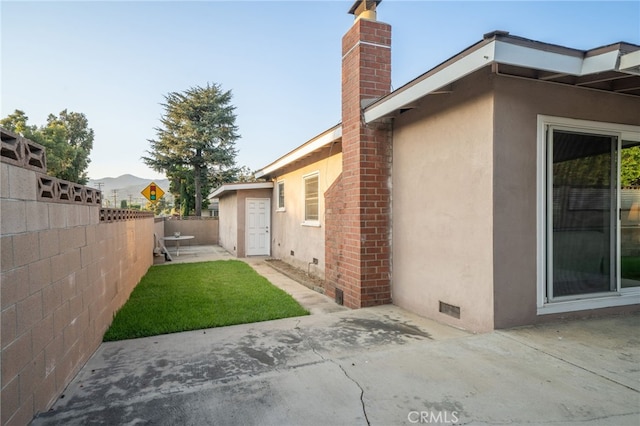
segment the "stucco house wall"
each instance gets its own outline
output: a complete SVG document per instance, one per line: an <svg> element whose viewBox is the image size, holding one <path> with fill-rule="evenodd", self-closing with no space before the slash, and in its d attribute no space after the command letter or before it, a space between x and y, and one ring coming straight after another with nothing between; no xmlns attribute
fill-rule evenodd
<svg viewBox="0 0 640 426"><path fill-rule="evenodd" d="M237 245L237 239L238 235L237 230L238 226L237 203L237 193L231 193L219 199L219 244L226 250L234 255L238 256Z"/></svg>
<svg viewBox="0 0 640 426"><path fill-rule="evenodd" d="M490 78L484 70L459 82L452 94L432 96L422 101L418 107L399 116L394 123L392 188L393 222L393 262L392 291L393 303L416 313L458 326L478 330L493 330L493 205L492 201L493 173L492 139L493 103ZM460 318L441 312L440 301L459 308Z"/></svg>
<svg viewBox="0 0 640 426"><path fill-rule="evenodd" d="M537 190L536 173L538 165L536 161L537 125L537 114L567 118L635 125L640 125L640 98L541 82L498 76L494 76L495 102L493 165L494 180L493 196L494 202L493 233L494 285L495 328L502 328L537 322L553 317L544 318L536 315L536 244L537 240L536 221L536 200ZM585 315L589 312L582 311L576 315Z"/></svg>
<svg viewBox="0 0 640 426"><path fill-rule="evenodd" d="M325 234L324 223L325 201L323 195L342 171L342 153L339 152L328 157L320 159L305 166L284 174L273 179L274 187L272 194L272 256L283 260L320 278L324 278L325 266ZM304 176L318 172L319 206L319 226L312 226L304 225ZM277 205L278 195L277 182L284 181L285 191L285 209L279 211ZM318 259L318 265L313 264L313 258Z"/></svg>
<svg viewBox="0 0 640 426"><path fill-rule="evenodd" d="M640 125L640 100L633 97L490 74L488 69L479 71L459 82L452 94L432 96L396 119L394 130L393 213L393 303L413 311L458 326L479 331L529 324L555 318L559 315L541 316L536 314L537 270L536 246L537 242L537 116L541 115L634 125ZM460 308L460 320L439 311L441 301ZM589 315L584 310L573 315ZM604 106L594 110L593 105Z"/></svg>

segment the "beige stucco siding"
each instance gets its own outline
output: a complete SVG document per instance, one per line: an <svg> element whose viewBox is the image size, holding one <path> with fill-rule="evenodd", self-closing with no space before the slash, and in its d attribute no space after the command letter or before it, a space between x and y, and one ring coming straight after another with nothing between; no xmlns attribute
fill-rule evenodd
<svg viewBox="0 0 640 426"><path fill-rule="evenodd" d="M501 328L536 322L542 318L536 316L537 267L536 254L537 235L536 224L537 183L536 179L537 115L544 115L585 120L640 125L640 99L632 97L542 82L505 77L495 77L494 170L494 205L493 228L494 290L495 328Z"/></svg>
<svg viewBox="0 0 640 426"><path fill-rule="evenodd" d="M488 76L484 72L472 76L458 83L451 94L428 97L417 108L398 116L394 126L393 159L393 266L392 297L395 304L420 314L462 327L484 332L493 328L493 261L492 238L493 234L492 203L493 172L492 143L493 99L490 93ZM439 301L460 307L460 320L439 312Z"/></svg>
<svg viewBox="0 0 640 426"><path fill-rule="evenodd" d="M219 199L219 243L224 249L237 256L237 230L238 226L237 203L237 194L233 192Z"/></svg>
<svg viewBox="0 0 640 426"><path fill-rule="evenodd" d="M325 262L324 198L323 194L334 181L340 173L342 168L342 152L338 153L304 166L274 179L274 185L272 201L272 256L281 259L318 277L324 278ZM319 198L319 226L304 226L304 176L318 172ZM282 212L277 210L277 182L284 181L285 189L285 208ZM318 259L318 265L310 264L314 258Z"/></svg>

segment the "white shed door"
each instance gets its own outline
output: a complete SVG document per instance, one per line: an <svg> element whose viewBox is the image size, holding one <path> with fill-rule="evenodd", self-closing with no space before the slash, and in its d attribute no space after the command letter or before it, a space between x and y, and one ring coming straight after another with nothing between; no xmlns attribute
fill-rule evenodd
<svg viewBox="0 0 640 426"><path fill-rule="evenodd" d="M270 218L270 198L262 199L246 198L246 256L263 255L270 256L270 236L269 232Z"/></svg>

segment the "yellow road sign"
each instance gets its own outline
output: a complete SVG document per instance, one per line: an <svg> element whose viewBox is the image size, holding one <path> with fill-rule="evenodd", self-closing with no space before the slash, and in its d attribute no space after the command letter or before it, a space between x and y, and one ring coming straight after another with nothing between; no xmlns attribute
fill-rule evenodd
<svg viewBox="0 0 640 426"><path fill-rule="evenodd" d="M164 191L158 186L153 182L146 187L146 188L141 191L141 194L150 201L152 202L156 202L157 201L164 195Z"/></svg>

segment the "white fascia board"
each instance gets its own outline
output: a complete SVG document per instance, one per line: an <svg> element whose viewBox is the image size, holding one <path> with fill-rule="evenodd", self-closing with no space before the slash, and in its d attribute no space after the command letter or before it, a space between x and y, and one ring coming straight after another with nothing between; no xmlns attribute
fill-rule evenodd
<svg viewBox="0 0 640 426"><path fill-rule="evenodd" d="M616 70L616 66L620 55L620 50L614 50L598 55L585 58L583 64L581 71L581 75L585 75Z"/></svg>
<svg viewBox="0 0 640 426"><path fill-rule="evenodd" d="M493 62L495 53L495 46L496 42L494 41L462 58L454 62L430 76L394 96L391 96L387 99L367 109L364 114L365 122L369 123L390 114L394 111L414 102L426 95L463 77Z"/></svg>
<svg viewBox="0 0 640 426"><path fill-rule="evenodd" d="M340 125L318 136L316 139L312 140L286 155L277 160L273 163L260 170L255 173L255 178L261 178L306 156L318 149L335 141L342 136L342 126Z"/></svg>
<svg viewBox="0 0 640 426"><path fill-rule="evenodd" d="M410 104L442 87L452 83L464 77L493 62L503 64L548 71L553 73L566 74L578 76L616 70L616 65L620 52L615 50L598 55L585 58L554 52L547 51L502 41L496 40L456 61L396 95L392 95L381 102L365 110L364 117L367 123L371 122L390 114L403 107ZM623 56L619 67L631 70L640 66L640 50Z"/></svg>
<svg viewBox="0 0 640 426"><path fill-rule="evenodd" d="M639 50L625 54L620 57L619 70L622 72L628 73L636 75L640 75L640 50Z"/></svg>
<svg viewBox="0 0 640 426"><path fill-rule="evenodd" d="M517 45L505 42L496 41L496 48L495 61L500 64L504 64L522 67L549 71L554 73L558 73L576 75L580 75L583 67L583 59L579 57L558 53L546 51L524 46Z"/></svg>
<svg viewBox="0 0 640 426"><path fill-rule="evenodd" d="M584 58L522 46L499 41L497 42L495 59L497 63L542 70L560 74L565 74L579 76L616 70L616 66L620 52L617 49L597 55Z"/></svg>
<svg viewBox="0 0 640 426"><path fill-rule="evenodd" d="M217 188L214 192L209 195L209 199L217 198L225 192L236 191L240 190L261 189L266 189L273 188L273 182L249 182L247 183L229 184L223 185Z"/></svg>

